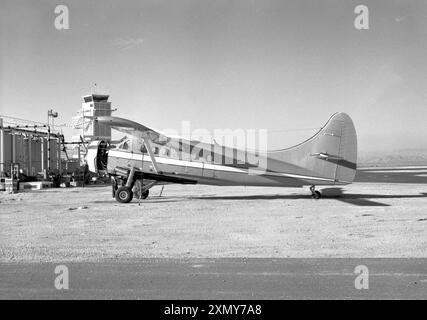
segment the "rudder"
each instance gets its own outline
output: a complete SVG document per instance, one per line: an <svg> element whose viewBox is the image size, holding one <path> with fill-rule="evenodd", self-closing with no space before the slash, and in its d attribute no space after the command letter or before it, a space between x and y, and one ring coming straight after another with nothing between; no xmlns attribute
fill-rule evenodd
<svg viewBox="0 0 427 320"><path fill-rule="evenodd" d="M356 173L357 161L357 137L355 128L352 120L346 113L335 113L318 134L324 135L319 137L319 142L313 146L318 151L311 155L317 158L335 165L335 171L333 175L335 183L341 183L345 184L353 182ZM331 137L331 139L325 138L326 137ZM317 155L313 154L320 153Z"/></svg>
<svg viewBox="0 0 427 320"><path fill-rule="evenodd" d="M321 129L318 133L304 142L288 149L275 151L269 154L272 158L295 166L295 170L299 171L299 173L325 179L330 182L325 184L348 184L353 182L356 173L357 151L357 139L356 132L352 119L345 113L335 113Z"/></svg>

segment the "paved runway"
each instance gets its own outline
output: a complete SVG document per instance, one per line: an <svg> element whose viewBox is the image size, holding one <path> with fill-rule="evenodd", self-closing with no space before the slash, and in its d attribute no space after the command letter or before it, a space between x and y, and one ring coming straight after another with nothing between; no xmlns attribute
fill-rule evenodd
<svg viewBox="0 0 427 320"><path fill-rule="evenodd" d="M189 259L185 260L165 259L147 259L118 262L86 263L66 263L69 271L69 290L58 290L54 288L55 264L19 263L0 264L0 276L1 282L0 299L347 299L351 298L358 299L427 299L427 259L346 259L324 258L322 259ZM369 273L368 283L369 289L365 290L355 289L356 276L355 269L358 265L366 266Z"/></svg>
<svg viewBox="0 0 427 320"><path fill-rule="evenodd" d="M427 166L406 166L404 167L380 167L358 168L357 173L355 178L355 182L362 182L385 183L406 183L427 184Z"/></svg>

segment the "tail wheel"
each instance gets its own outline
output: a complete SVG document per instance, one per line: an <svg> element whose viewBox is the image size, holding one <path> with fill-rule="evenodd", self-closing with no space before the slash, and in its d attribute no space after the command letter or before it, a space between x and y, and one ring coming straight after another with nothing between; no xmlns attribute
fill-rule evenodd
<svg viewBox="0 0 427 320"><path fill-rule="evenodd" d="M121 203L128 203L132 200L133 196L133 193L131 189L125 186L121 186L123 187L118 188L115 195L116 200Z"/></svg>
<svg viewBox="0 0 427 320"><path fill-rule="evenodd" d="M312 197L315 199L319 199L321 198L321 194L320 192L316 190L316 191L313 192Z"/></svg>

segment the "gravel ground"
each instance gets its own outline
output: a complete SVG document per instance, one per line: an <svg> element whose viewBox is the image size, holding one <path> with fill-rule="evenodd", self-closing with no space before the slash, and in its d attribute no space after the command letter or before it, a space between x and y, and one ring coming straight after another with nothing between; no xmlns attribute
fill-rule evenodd
<svg viewBox="0 0 427 320"><path fill-rule="evenodd" d="M96 187L56 189L13 194L0 193L0 244L1 262L105 261L138 258L213 258L228 257L301 258L324 257L427 257L427 187L422 184L389 184L357 183L341 189L328 188L323 191L324 197L320 200L312 200L307 189L193 186L171 185L165 187L162 197L158 197L160 187L151 188L151 196L139 204L136 200L129 204L120 204L111 198L111 187Z"/></svg>

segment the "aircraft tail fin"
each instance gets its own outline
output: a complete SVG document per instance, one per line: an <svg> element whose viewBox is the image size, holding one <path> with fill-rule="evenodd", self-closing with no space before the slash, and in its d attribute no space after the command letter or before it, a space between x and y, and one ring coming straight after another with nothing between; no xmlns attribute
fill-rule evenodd
<svg viewBox="0 0 427 320"><path fill-rule="evenodd" d="M345 184L352 183L356 174L357 158L357 137L355 128L352 120L346 113L335 113L317 134L299 145L280 151L273 157L278 160L293 164L303 169L305 173L312 176L330 180L334 184Z"/></svg>

